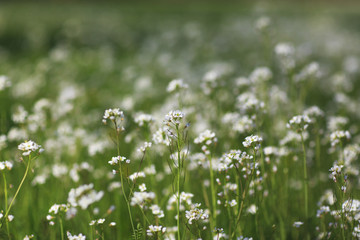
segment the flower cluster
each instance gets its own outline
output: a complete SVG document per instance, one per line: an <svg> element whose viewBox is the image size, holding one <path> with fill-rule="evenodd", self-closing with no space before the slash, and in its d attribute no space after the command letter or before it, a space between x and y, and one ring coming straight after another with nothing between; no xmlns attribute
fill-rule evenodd
<svg viewBox="0 0 360 240"><path fill-rule="evenodd" d="M49 215L46 217L49 222L50 225L54 225L55 224L54 221L52 221L55 217L55 215L57 215L61 213L66 213L69 209L69 204L54 204L54 205L50 207L49 211Z"/></svg>
<svg viewBox="0 0 360 240"><path fill-rule="evenodd" d="M151 148L152 144L152 142L143 142L145 143L136 150L139 152L143 153L147 150L145 149Z"/></svg>
<svg viewBox="0 0 360 240"><path fill-rule="evenodd" d="M153 192L147 192L143 191L145 192L134 192L133 197L131 199L130 205L133 206L137 205L142 208L144 207L146 203L151 201L151 200L155 199L155 193Z"/></svg>
<svg viewBox="0 0 360 240"><path fill-rule="evenodd" d="M158 218L162 218L166 215L164 215L164 211L162 210L161 209L158 205L154 204L155 205L151 205L150 208L152 210L152 214L156 215Z"/></svg>
<svg viewBox="0 0 360 240"><path fill-rule="evenodd" d="M107 121L108 119L113 122L117 131L124 130L124 129L122 126L120 129L120 122L124 120L124 115L122 110L121 112L119 108L115 108L113 109L109 109L105 110L102 122L105 124L107 124Z"/></svg>
<svg viewBox="0 0 360 240"><path fill-rule="evenodd" d="M335 164L329 171L331 172L331 177L335 183L337 180L337 178L340 174L341 176L342 168L345 166L343 165L339 165Z"/></svg>
<svg viewBox="0 0 360 240"><path fill-rule="evenodd" d="M29 235L26 235L23 240L29 240L35 237L34 236L33 234Z"/></svg>
<svg viewBox="0 0 360 240"><path fill-rule="evenodd" d="M239 168L245 164L245 162L247 162L253 158L254 157L249 155L245 152L240 151L242 150L230 150L230 152L223 154L223 155L220 159L219 167L219 171L225 171L234 167Z"/></svg>
<svg viewBox="0 0 360 240"><path fill-rule="evenodd" d="M67 236L69 240L86 240L86 236L81 233L78 235L73 235L69 232L67 232Z"/></svg>
<svg viewBox="0 0 360 240"><path fill-rule="evenodd" d="M104 223L105 221L105 219L103 218L95 220L90 220L92 221L88 224L91 226L96 225L100 225Z"/></svg>
<svg viewBox="0 0 360 240"><path fill-rule="evenodd" d="M180 195L180 209L181 211L185 210L185 208L182 204L182 203L186 203L189 207L192 203L192 198L195 196L191 193L181 192ZM177 193L173 195L172 195L168 201L167 210L172 210L173 208L173 204L177 203L178 196Z"/></svg>
<svg viewBox="0 0 360 240"><path fill-rule="evenodd" d="M262 137L260 137L257 135L250 135L252 136L247 136L243 142L243 146L247 148L252 148L256 151L260 149L261 145L262 140L263 141Z"/></svg>
<svg viewBox="0 0 360 240"><path fill-rule="evenodd" d="M109 119L112 121L113 121L118 118L123 119L124 117L123 111L119 111L121 110L119 108L115 108L113 109L109 109L105 110L103 118L103 122L106 123L106 120Z"/></svg>
<svg viewBox="0 0 360 240"><path fill-rule="evenodd" d="M172 124L176 126L179 126L181 122L181 121L185 116L185 114L179 110L174 110L176 111L170 111L165 117L164 124L168 125Z"/></svg>
<svg viewBox="0 0 360 240"><path fill-rule="evenodd" d="M174 92L178 91L182 89L187 89L189 87L188 84L184 83L183 79L176 79L172 80L168 85L167 88L167 92L171 93Z"/></svg>
<svg viewBox="0 0 360 240"><path fill-rule="evenodd" d="M103 197L104 193L105 192L101 191L98 192L93 189L94 185L95 184L90 184L86 185L81 185L80 187L71 189L68 195L68 199L67 200L73 208L74 207L80 206L83 210L88 208L88 206L98 201Z"/></svg>
<svg viewBox="0 0 360 240"><path fill-rule="evenodd" d="M311 119L306 115L297 115L290 119L286 126L288 127L286 128L292 129L299 132L305 131L308 127L310 123L312 123Z"/></svg>
<svg viewBox="0 0 360 240"><path fill-rule="evenodd" d="M345 131L340 130L333 132L330 135L331 146L333 147L339 144L343 140L348 140L352 137L351 136L349 131Z"/></svg>
<svg viewBox="0 0 360 240"><path fill-rule="evenodd" d="M266 32L269 28L271 24L271 20L270 18L266 16L263 16L258 19L257 20L255 23L255 27L258 31L262 32Z"/></svg>
<svg viewBox="0 0 360 240"><path fill-rule="evenodd" d="M137 115L136 114L135 120L134 118L135 123L139 125L140 127L145 126L149 124L154 121L154 117L153 119L152 115L148 114L141 113Z"/></svg>
<svg viewBox="0 0 360 240"><path fill-rule="evenodd" d="M147 236L153 236L159 233L160 233L164 234L166 231L166 227L160 226L158 226L150 225L148 230L147 231Z"/></svg>
<svg viewBox="0 0 360 240"><path fill-rule="evenodd" d="M44 150L41 145L39 145L33 141L31 140L23 142L19 146L18 144L18 149L24 152L22 154L23 156L27 156L31 154L32 153L38 152L39 153L43 152Z"/></svg>
<svg viewBox="0 0 360 240"><path fill-rule="evenodd" d="M191 224L195 219L195 221L202 220L207 220L209 218L209 214L205 211L203 209L199 209L199 208L201 204L192 204L191 208L192 208L191 210L187 211L185 211L185 216L188 220L188 223Z"/></svg>
<svg viewBox="0 0 360 240"><path fill-rule="evenodd" d="M0 78L0 91L4 90L4 89L9 87L11 86L11 82L9 78L7 76L1 75Z"/></svg>
<svg viewBox="0 0 360 240"><path fill-rule="evenodd" d="M278 43L275 47L275 53L278 59L279 59L280 65L283 71L286 72L290 71L291 70L295 67L295 57L294 59L295 48L289 43Z"/></svg>
<svg viewBox="0 0 360 240"><path fill-rule="evenodd" d="M0 162L0 171L5 169L6 168L7 170L11 170L13 166L13 163L9 161L2 161L4 162Z"/></svg>
<svg viewBox="0 0 360 240"><path fill-rule="evenodd" d="M261 101L252 93L247 92L242 94L237 97L237 105L240 110L244 112L251 113L256 113L263 110L265 107L265 105L263 101Z"/></svg>
<svg viewBox="0 0 360 240"><path fill-rule="evenodd" d="M207 130L203 131L205 132L200 133L198 137L196 139L195 137L194 143L197 144L212 145L210 144L215 143L217 142L217 138L215 137L215 133L207 129Z"/></svg>
<svg viewBox="0 0 360 240"><path fill-rule="evenodd" d="M254 83L258 83L265 82L269 81L272 77L273 75L270 69L266 67L258 67L250 74L249 79Z"/></svg>
<svg viewBox="0 0 360 240"><path fill-rule="evenodd" d="M115 157L111 157L113 158L109 161L107 162L111 165L116 165L120 163L120 162L124 162L128 164L130 163L130 159L126 159L128 158L121 156L117 156Z"/></svg>
<svg viewBox="0 0 360 240"><path fill-rule="evenodd" d="M170 141L167 135L167 129L165 127L161 127L153 134L152 139L155 144L163 144L167 146L171 145L170 144Z"/></svg>

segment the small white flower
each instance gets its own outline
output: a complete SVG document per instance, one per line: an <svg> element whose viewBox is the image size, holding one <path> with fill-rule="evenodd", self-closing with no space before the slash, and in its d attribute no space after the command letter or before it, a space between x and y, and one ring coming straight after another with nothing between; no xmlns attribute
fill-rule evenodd
<svg viewBox="0 0 360 240"><path fill-rule="evenodd" d="M297 221L293 223L293 226L297 228L298 228L304 224L303 222Z"/></svg>
<svg viewBox="0 0 360 240"><path fill-rule="evenodd" d="M8 215L8 217L7 217L9 222L13 221L14 217L13 215Z"/></svg>
<svg viewBox="0 0 360 240"><path fill-rule="evenodd" d="M271 71L268 67L258 67L251 73L249 78L253 83L257 83L266 82L270 80L273 76L272 72Z"/></svg>
<svg viewBox="0 0 360 240"><path fill-rule="evenodd" d="M257 135L253 135L246 137L244 142L243 140L243 146L247 148L249 148L250 147L255 149L256 150L260 149L261 143L263 140L262 138Z"/></svg>
<svg viewBox="0 0 360 240"><path fill-rule="evenodd" d="M24 142L19 145L18 144L18 149L22 151L23 151L23 156L27 156L34 152L38 151L40 153L44 151L41 146L41 145L36 144L34 141L30 140Z"/></svg>
<svg viewBox="0 0 360 240"><path fill-rule="evenodd" d="M207 130L203 131L205 132L200 133L198 137L196 139L195 137L194 143L197 144L212 145L210 144L215 143L217 142L217 138L215 137L215 133L207 129Z"/></svg>
<svg viewBox="0 0 360 240"><path fill-rule="evenodd" d="M166 232L166 227L160 226L158 226L150 225L148 230L147 231L147 235L150 236L154 236L154 234L158 233L162 233L162 234Z"/></svg>
<svg viewBox="0 0 360 240"><path fill-rule="evenodd" d="M229 204L232 208L233 207L237 205L237 201L234 199L230 201Z"/></svg>
<svg viewBox="0 0 360 240"><path fill-rule="evenodd" d="M137 114L134 120L135 122L136 123L141 127L154 121L153 117L151 115L142 113L138 113L140 114Z"/></svg>
<svg viewBox="0 0 360 240"><path fill-rule="evenodd" d="M189 211L185 211L185 215L188 220L188 223L191 224L194 220L196 221L201 219L202 220L206 220L210 217L209 216L203 209L199 209L200 205L201 204L194 204L190 207L193 208Z"/></svg>
<svg viewBox="0 0 360 240"><path fill-rule="evenodd" d="M4 90L4 89L9 87L11 86L11 82L9 78L7 76L1 75L0 78L0 91Z"/></svg>
<svg viewBox="0 0 360 240"><path fill-rule="evenodd" d="M147 188L146 187L145 183L143 183L139 185L139 190L142 192L146 191Z"/></svg>
<svg viewBox="0 0 360 240"><path fill-rule="evenodd" d="M29 240L35 237L34 236L33 234L29 235L26 235L23 240Z"/></svg>
<svg viewBox="0 0 360 240"><path fill-rule="evenodd" d="M249 213L254 215L254 213L255 215L258 209L258 207L254 204L250 205L250 206L247 211Z"/></svg>
<svg viewBox="0 0 360 240"><path fill-rule="evenodd" d="M165 117L164 124L169 125L171 124L178 125L182 122L181 121L185 116L185 114L179 110L174 110L176 111L170 111Z"/></svg>
<svg viewBox="0 0 360 240"><path fill-rule="evenodd" d="M103 217L102 219L98 219L97 222L97 224L102 224L106 221L105 220Z"/></svg>
<svg viewBox="0 0 360 240"><path fill-rule="evenodd" d="M292 129L296 131L305 131L309 125L311 123L312 123L311 119L306 115L298 115L296 116L295 116L291 119L289 121L286 126L288 127L286 128Z"/></svg>
<svg viewBox="0 0 360 240"><path fill-rule="evenodd" d="M132 182L133 181L140 177L145 178L145 176L146 176L144 172L136 172L132 174L129 176L129 178Z"/></svg>
<svg viewBox="0 0 360 240"><path fill-rule="evenodd" d="M336 131L331 133L330 136L331 146L333 147L337 145L343 140L348 140L352 137L351 136L349 131L344 131L340 130L342 131Z"/></svg>
<svg viewBox="0 0 360 240"><path fill-rule="evenodd" d="M167 88L167 92L171 93L177 91L181 90L182 89L187 89L189 87L188 84L184 83L183 79L174 79L176 80L172 80L168 85Z"/></svg>
<svg viewBox="0 0 360 240"><path fill-rule="evenodd" d="M81 233L78 235L73 235L69 232L67 232L67 236L69 240L84 240L87 238Z"/></svg>

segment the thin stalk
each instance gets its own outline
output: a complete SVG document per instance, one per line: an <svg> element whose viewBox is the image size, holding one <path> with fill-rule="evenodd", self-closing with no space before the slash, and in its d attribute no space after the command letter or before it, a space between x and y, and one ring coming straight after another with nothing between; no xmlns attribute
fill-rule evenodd
<svg viewBox="0 0 360 240"><path fill-rule="evenodd" d="M307 221L308 217L308 180L307 171L306 154L305 145L303 137L303 136L302 132L300 135L301 135L302 148L303 154L303 176L304 194L305 202L304 206L305 210L305 216Z"/></svg>
<svg viewBox="0 0 360 240"><path fill-rule="evenodd" d="M253 164L254 164L253 168L254 168L252 176L252 180L255 180L256 176L256 151L254 148L253 152L254 150L253 159ZM257 188L255 182L254 183L254 194L256 205L256 207L260 208L259 207L258 196L257 192ZM256 212L258 212L256 209L255 214L255 229L257 233L259 233L258 222L258 213Z"/></svg>
<svg viewBox="0 0 360 240"><path fill-rule="evenodd" d="M213 218L213 227L217 226L216 225L216 196L214 180L214 176L212 164L212 158L213 157L209 156L210 170L210 180L212 200ZM213 228L212 230L214 230Z"/></svg>
<svg viewBox="0 0 360 240"><path fill-rule="evenodd" d="M181 152L180 134L178 126L176 124L177 138L177 153L178 157L177 170L177 226L178 230L177 232L178 240L181 240L180 229L180 184L181 166Z"/></svg>
<svg viewBox="0 0 360 240"><path fill-rule="evenodd" d="M247 194L249 190L251 179L245 185L244 191L242 193L242 197L241 202L236 219L234 230L232 234L231 238L232 240L235 235L237 227L239 224L241 217L242 212L244 207L244 202ZM255 170L255 166L251 174L251 176L252 176ZM240 231L240 235L242 232L241 226L239 226L239 227Z"/></svg>
<svg viewBox="0 0 360 240"><path fill-rule="evenodd" d="M6 179L5 172L3 172L4 186L5 203L5 211L7 211L8 207L8 203L7 188L7 183ZM7 231L8 239L11 240L11 237L9 229L9 224L7 220L6 223L6 227Z"/></svg>
<svg viewBox="0 0 360 240"><path fill-rule="evenodd" d="M119 169L121 181L122 187L121 187L123 195L127 205L129 216L132 228L133 233L135 233L135 230L133 221L131 212L130 205L128 200L124 189L125 185L123 179L122 169L121 162L119 164ZM119 133L116 129L117 132L116 133L117 139L116 137L117 145L117 151L119 157L120 155L120 148L119 137Z"/></svg>
<svg viewBox="0 0 360 240"><path fill-rule="evenodd" d="M302 132L300 134L301 138L303 155L303 175L304 195L305 203L304 205L305 209L305 213L306 223L308 223L309 212L308 207L308 185L307 166L307 159L306 154L305 145ZM309 231L307 228L306 239L310 239Z"/></svg>
<svg viewBox="0 0 360 240"><path fill-rule="evenodd" d="M61 217L59 217L60 227L61 236L61 240L64 240L64 236L63 223Z"/></svg>
<svg viewBox="0 0 360 240"><path fill-rule="evenodd" d="M12 200L3 218L3 219L7 219L7 217L16 198L26 178L29 170L30 168L31 161L31 157L29 155L29 158L26 170L24 175L22 179ZM0 226L1 228L2 224L1 222Z"/></svg>

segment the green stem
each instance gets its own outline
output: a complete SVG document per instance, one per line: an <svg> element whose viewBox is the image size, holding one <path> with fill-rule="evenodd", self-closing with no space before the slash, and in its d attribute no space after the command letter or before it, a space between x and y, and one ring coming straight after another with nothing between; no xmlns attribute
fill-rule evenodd
<svg viewBox="0 0 360 240"><path fill-rule="evenodd" d="M305 211L305 216L307 221L308 217L308 180L307 171L306 154L305 145L303 137L303 136L302 132L300 135L301 135L302 148L303 154L303 179L304 191L305 205L304 203Z"/></svg>
<svg viewBox="0 0 360 240"><path fill-rule="evenodd" d="M134 234L135 232L135 230L132 217L130 205L125 193L124 186L125 185L123 179L122 168L120 163L120 175L121 179L122 187L121 187L123 195L127 205L129 215L132 228L133 232Z"/></svg>
<svg viewBox="0 0 360 240"><path fill-rule="evenodd" d="M7 211L8 207L8 203L7 188L7 183L6 179L5 172L3 172L4 186L5 203L5 211ZM10 240L11 238L9 227L9 224L7 220L6 222L6 226L8 238Z"/></svg>
<svg viewBox="0 0 360 240"><path fill-rule="evenodd" d="M212 164L212 158L213 157L209 156L210 170L210 180L211 190L212 200L213 218L213 227L217 226L216 225L216 194L214 180L214 176ZM212 231L215 229L211 229Z"/></svg>
<svg viewBox="0 0 360 240"><path fill-rule="evenodd" d="M253 157L253 161L254 167L253 165L254 171L253 169L252 179L254 182L254 195L255 199L256 207L259 208L258 197L257 191L257 187L255 182L256 176L256 151L257 150L253 149L254 152ZM258 224L258 214L256 209L255 212L255 229L257 233L259 233Z"/></svg>
<svg viewBox="0 0 360 240"><path fill-rule="evenodd" d="M177 152L178 157L177 170L178 168L177 175L177 226L178 230L177 232L178 240L181 240L180 231L180 184L181 166L181 146L180 139L179 130L178 126L176 126L177 136L177 146L178 154Z"/></svg>
<svg viewBox="0 0 360 240"><path fill-rule="evenodd" d="M19 186L18 187L16 192L10 204L8 209L7 209L6 213L3 218L4 219L6 220L9 213L14 202L14 201L16 198L26 178L29 170L30 168L31 158L29 155L29 158L26 170L24 175L21 181ZM2 222L0 225L1 228L2 224Z"/></svg>
<svg viewBox="0 0 360 240"><path fill-rule="evenodd" d="M119 163L119 169L121 181L122 186L121 187L124 198L126 202L129 215L130 221L132 228L133 233L135 233L135 229L132 217L130 205L126 195L125 190L124 191L125 185L123 180L123 176L121 163ZM119 137L119 133L116 129L117 143L117 151L119 157L120 155L120 148Z"/></svg>
<svg viewBox="0 0 360 240"><path fill-rule="evenodd" d="M60 227L61 236L61 240L64 240L64 236L63 223L61 217L59 217Z"/></svg>

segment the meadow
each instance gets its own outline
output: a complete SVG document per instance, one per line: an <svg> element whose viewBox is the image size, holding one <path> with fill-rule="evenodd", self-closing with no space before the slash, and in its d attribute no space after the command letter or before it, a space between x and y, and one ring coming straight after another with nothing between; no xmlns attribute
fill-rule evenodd
<svg viewBox="0 0 360 240"><path fill-rule="evenodd" d="M360 123L360 7L356 2L340 5L311 4L227 3L206 2L174 4L126 3L15 3L2 3L0 16L0 239L37 239L41 240L70 239L205 239L255 239L360 239Z"/></svg>

